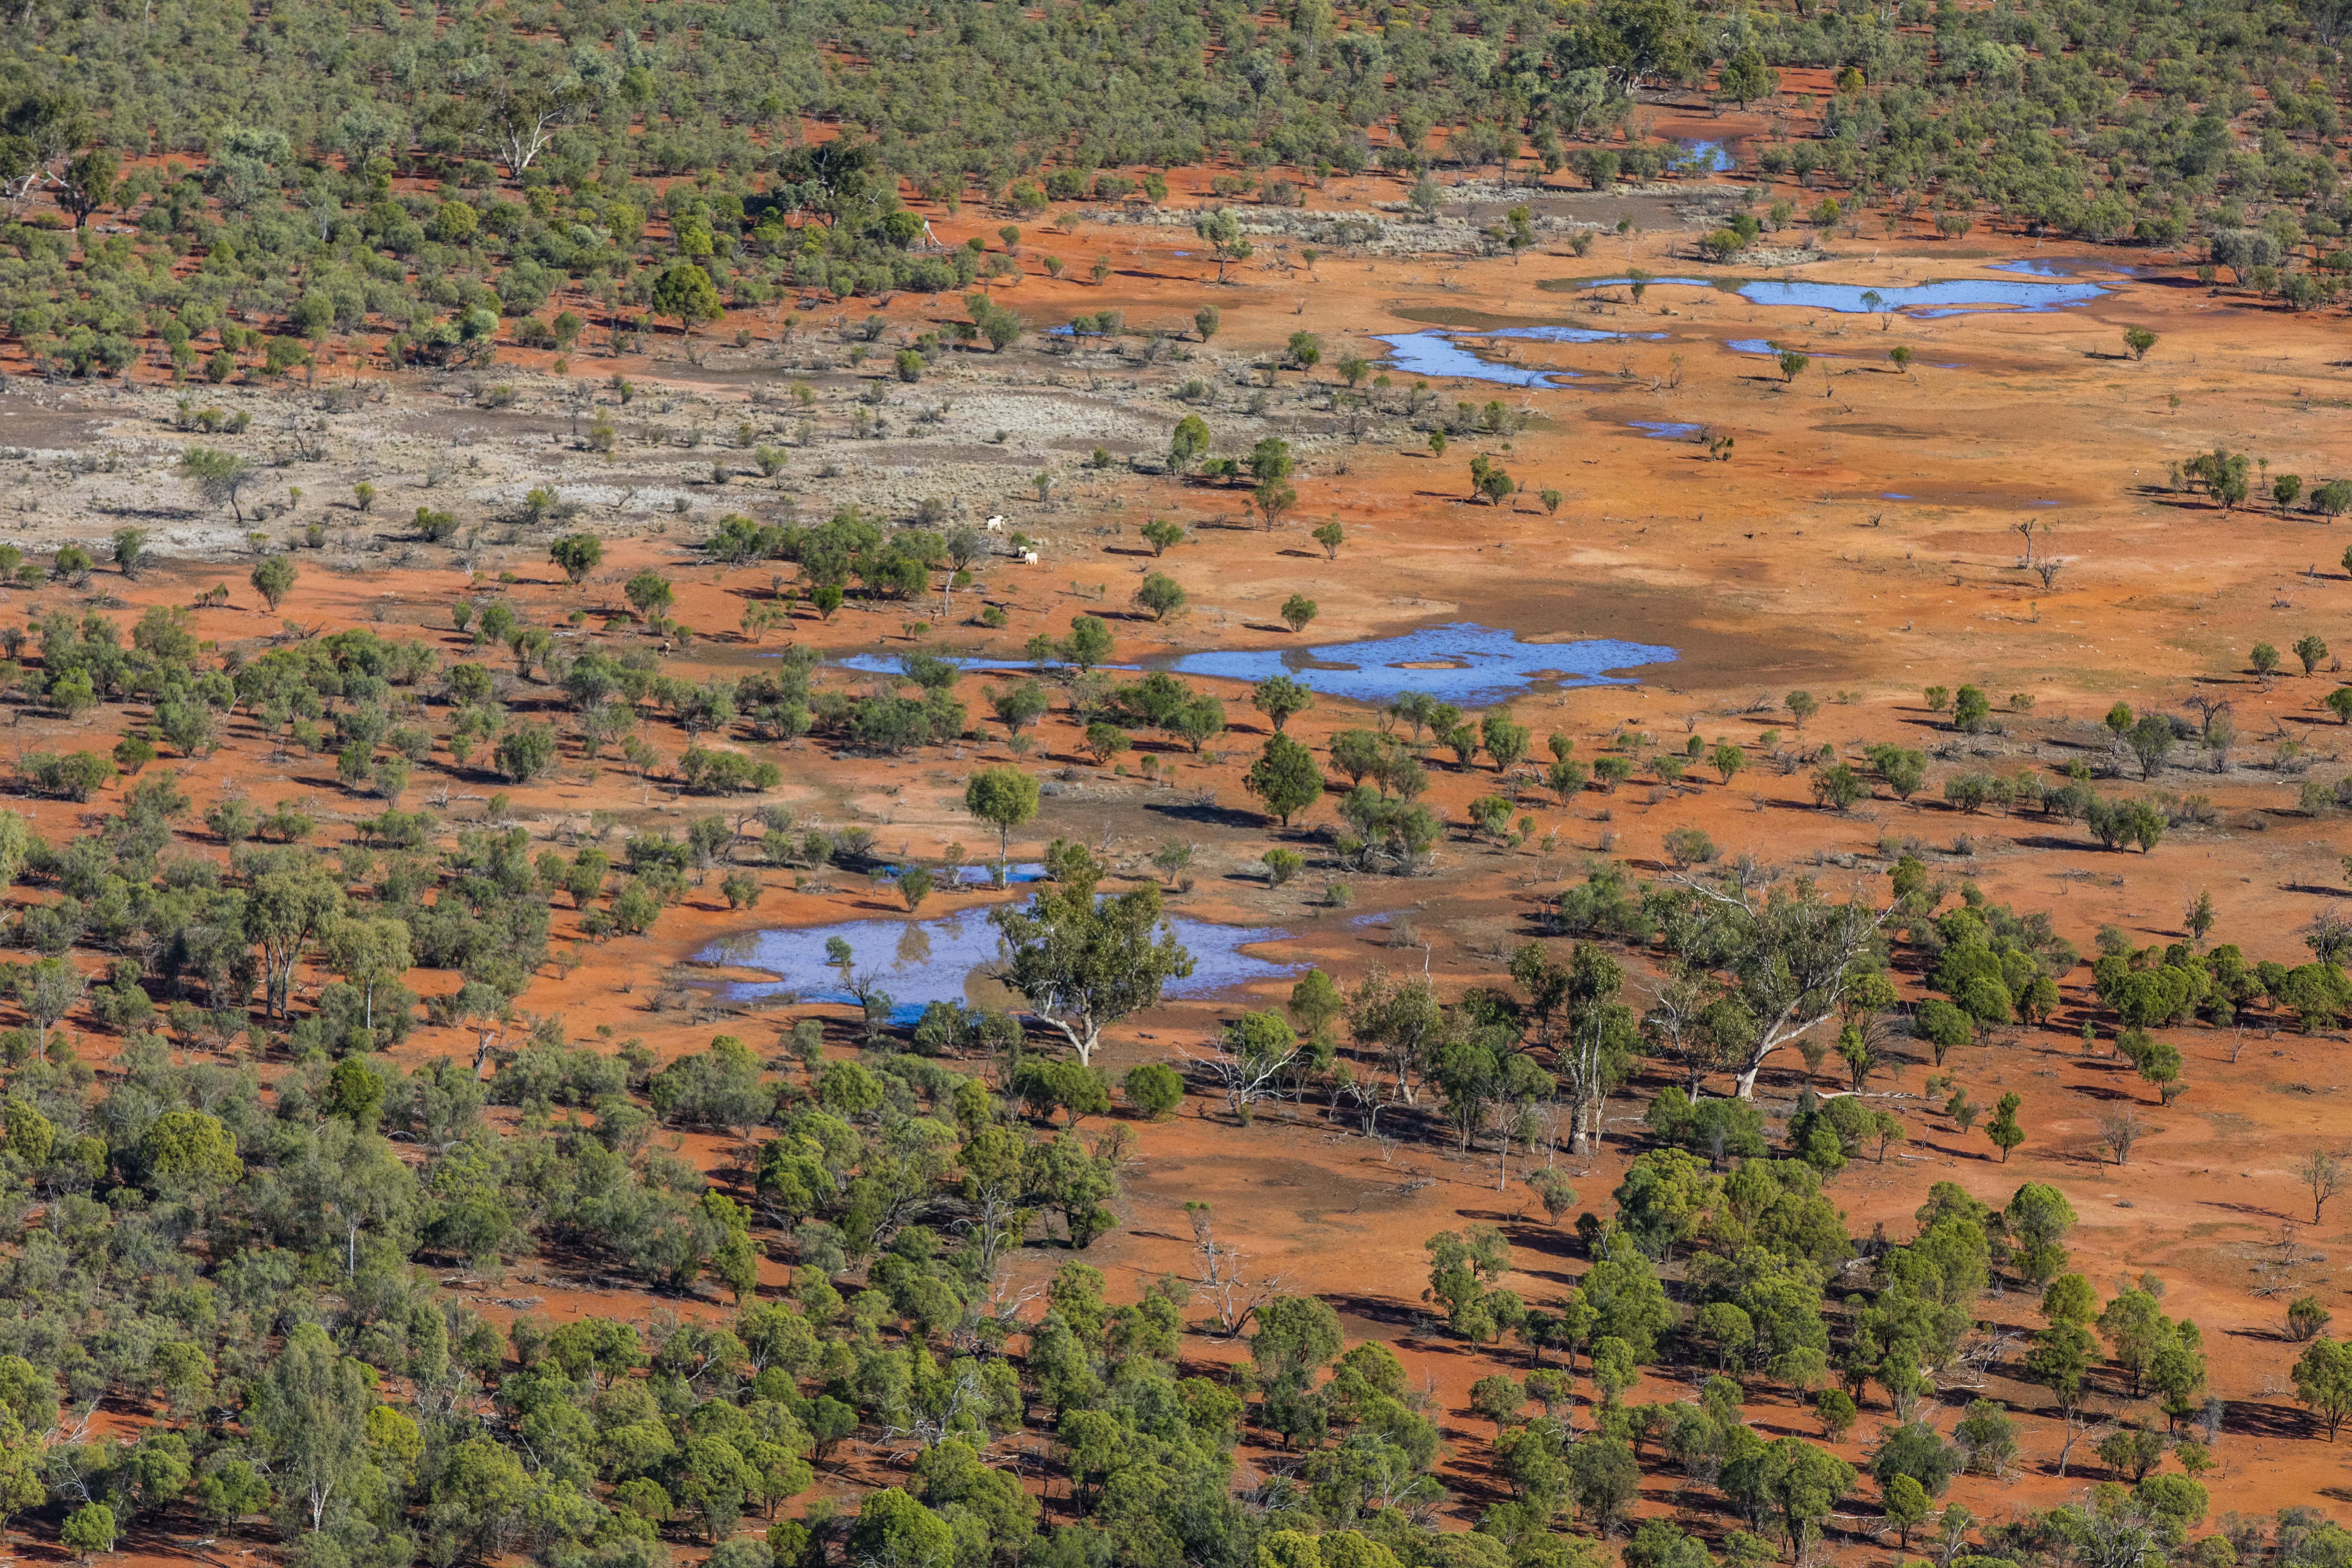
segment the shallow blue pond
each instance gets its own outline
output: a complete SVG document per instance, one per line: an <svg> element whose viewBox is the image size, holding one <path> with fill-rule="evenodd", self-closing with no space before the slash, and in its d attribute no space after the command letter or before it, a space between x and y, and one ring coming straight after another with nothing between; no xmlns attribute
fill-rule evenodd
<svg viewBox="0 0 2352 1568"><path fill-rule="evenodd" d="M1497 384L1528 387L1553 387L1576 379L1572 373L1546 371L1519 366L1492 363L1454 342L1447 331L1432 330L1408 333L1373 335L1390 346L1394 368L1405 374L1433 377L1457 377Z"/></svg>
<svg viewBox="0 0 2352 1568"><path fill-rule="evenodd" d="M1850 313L1899 310L1931 317L1994 310L2037 311L2083 304L2111 291L2106 287L2086 282L2035 281L2000 279L1948 280L1905 287L1892 286L1874 289L1868 286L1798 280L1758 280L1744 285L1738 293L1753 303L1770 306L1790 306Z"/></svg>
<svg viewBox="0 0 2352 1568"><path fill-rule="evenodd" d="M890 996L892 1022L910 1025L931 1002L966 1003L983 994L967 988L975 981L993 990L989 973L1001 960L1000 933L982 909L923 921L879 919L759 932L751 956L734 961L776 976L772 981L730 983L723 991L730 999L750 1000L789 993L808 1003L855 1005L857 999L827 953L828 942L836 937L850 945L852 973L871 975L873 987ZM1192 976L1169 983L1162 994L1171 998L1210 996L1258 981L1279 979L1304 972L1307 964L1264 959L1241 951L1243 947L1283 941L1289 933L1278 929L1228 926L1176 917L1171 921L1178 939L1195 960ZM715 946L700 955L709 962L719 958Z"/></svg>
<svg viewBox="0 0 2352 1568"><path fill-rule="evenodd" d="M985 887L993 885L995 866L992 861L983 864L957 867L950 879L960 887ZM1012 864L1007 869L1006 880L1009 885L1042 881L1046 870L1042 863L1024 862ZM904 868L887 867L878 874L884 881L895 882L904 873ZM932 871L935 882L946 876L943 870Z"/></svg>
<svg viewBox="0 0 2352 1568"><path fill-rule="evenodd" d="M1462 707L1506 700L1549 679L1570 684L1628 682L1607 672L1675 660L1678 653L1671 647L1601 638L1557 643L1525 643L1510 631L1464 622L1377 639L1293 649L1217 650L1183 656L1168 667L1180 674L1250 681L1285 673L1318 693L1369 702L1382 702L1403 691L1421 691Z"/></svg>
<svg viewBox="0 0 2352 1568"><path fill-rule="evenodd" d="M2067 258L2053 259L2033 258L2020 258L1990 264L1987 269L2046 279L2071 279L2094 269L2131 277L2137 270L2127 266Z"/></svg>
<svg viewBox="0 0 2352 1568"><path fill-rule="evenodd" d="M1459 706L1505 700L1548 679L1565 684L1632 683L1606 672L1675 660L1675 648L1601 637L1553 643L1525 643L1509 630L1457 623L1381 638L1342 644L1286 648L1216 650L1097 668L1127 673L1149 668L1192 676L1252 681L1286 673L1321 694L1380 703L1405 691L1423 691ZM938 655L959 668L1026 671L1041 668L1018 658ZM835 660L839 667L865 673L896 675L899 668L896 656L860 654ZM1696 433L1695 426L1660 426L1664 432Z"/></svg>
<svg viewBox="0 0 2352 1568"><path fill-rule="evenodd" d="M1664 341L1668 334L1661 332L1630 333L1572 326L1543 325L1467 334L1481 337L1585 343L1629 341Z"/></svg>
<svg viewBox="0 0 2352 1568"><path fill-rule="evenodd" d="M1667 334L1620 332L1598 329L1559 325L1542 325L1480 331L1433 329L1402 334L1374 334L1391 348L1391 358L1399 372L1431 376L1451 376L1516 386L1557 386L1580 378L1576 372L1541 370L1490 361L1456 338L1498 339L1583 344L1631 341L1663 341Z"/></svg>
<svg viewBox="0 0 2352 1568"><path fill-rule="evenodd" d="M1711 288L1715 286L1715 279L1676 276L1649 277L1644 280L1645 286L1676 286ZM1591 279L1580 286L1586 289L1631 286L1632 278L1621 276Z"/></svg>
<svg viewBox="0 0 2352 1568"><path fill-rule="evenodd" d="M1647 421L1631 421L1630 427L1642 431L1647 438L1673 440L1683 440L1695 437L1703 429L1703 426L1697 423Z"/></svg>
<svg viewBox="0 0 2352 1568"><path fill-rule="evenodd" d="M1678 139L1675 144L1681 153L1675 161L1675 167L1699 172L1726 172L1736 168L1736 163L1721 142L1709 140Z"/></svg>
<svg viewBox="0 0 2352 1568"><path fill-rule="evenodd" d="M1758 339L1736 339L1727 341L1726 347L1736 353L1777 358L1778 351L1769 340ZM1848 359L1853 356L1805 350L1809 359Z"/></svg>

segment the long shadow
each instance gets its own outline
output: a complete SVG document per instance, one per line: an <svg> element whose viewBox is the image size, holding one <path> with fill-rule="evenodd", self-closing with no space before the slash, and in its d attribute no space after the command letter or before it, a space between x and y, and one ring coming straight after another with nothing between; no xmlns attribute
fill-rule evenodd
<svg viewBox="0 0 2352 1568"><path fill-rule="evenodd" d="M2282 1331L2247 1328L2230 1328L2222 1331L2228 1337L2267 1342L2286 1342L2286 1337Z"/></svg>
<svg viewBox="0 0 2352 1568"><path fill-rule="evenodd" d="M1350 1292L1327 1293L1325 1299L1336 1311L1351 1315L1371 1321L1400 1327L1409 1327L1426 1314L1419 1307L1387 1298Z"/></svg>
<svg viewBox="0 0 2352 1568"><path fill-rule="evenodd" d="M2223 1427L2225 1432L2243 1432L2259 1436L2310 1438L2325 1435L2320 1423L2307 1414L2265 1402L2225 1402Z"/></svg>
<svg viewBox="0 0 2352 1568"><path fill-rule="evenodd" d="M1206 803L1154 802L1145 805L1148 811L1186 822L1239 829L1255 829L1263 826L1264 819L1259 814Z"/></svg>

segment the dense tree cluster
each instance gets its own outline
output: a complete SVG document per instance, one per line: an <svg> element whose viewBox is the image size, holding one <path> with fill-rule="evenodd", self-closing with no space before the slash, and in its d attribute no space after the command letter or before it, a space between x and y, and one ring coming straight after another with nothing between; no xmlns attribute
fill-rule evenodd
<svg viewBox="0 0 2352 1568"><path fill-rule="evenodd" d="M1381 166L1415 177L1433 164L1576 171L1594 184L1658 173L1678 155L1633 128L1635 91L1686 84L1744 103L1777 93L1779 67L1829 68L1837 89L1806 134L1768 137L1760 165L1822 194L1809 219L1827 226L1874 205L1963 235L1980 215L2092 239L2208 240L2212 267L2302 308L2324 302L2345 267L2336 136L2344 86L2334 7L2214 0L2173 12L2056 0L1996 12L1929 3L1704 14L1683 0L1599 0L1565 8L1492 2L1390 16L1319 0L1267 16L1230 5L1121 0L1110 10L950 8L912 25L858 4L792 8L742 0L716 23L600 4L519 18L502 10L229 16L165 3L132 29L72 7L26 13L43 63L7 79L0 180L18 218L37 195L57 202L5 229L0 287L11 333L60 372L107 374L160 353L181 374L280 376L359 332L403 361L478 361L500 340L570 349L596 315L614 342L659 321L682 330L796 292L955 291L1020 272L1012 249L932 246L903 195L1036 214L1054 203L1162 199L1165 168L1221 160L1220 192L1287 203L1304 179ZM1009 342L1019 321L982 295L971 334ZM1708 238L1727 258L1755 239L1755 218Z"/></svg>

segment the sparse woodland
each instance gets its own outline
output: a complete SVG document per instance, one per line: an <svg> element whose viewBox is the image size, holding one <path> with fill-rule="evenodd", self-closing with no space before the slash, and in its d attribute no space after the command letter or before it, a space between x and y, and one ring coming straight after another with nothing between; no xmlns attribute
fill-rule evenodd
<svg viewBox="0 0 2352 1568"><path fill-rule="evenodd" d="M688 331L730 307L784 313L792 298L966 290L1021 274L1017 243L929 247L910 200L1035 216L1060 204L1163 201L1169 167L1215 163L1220 192L1282 205L1307 182L1371 168L1603 184L1654 177L1680 154L1644 134L1641 95L1679 88L1784 107L1757 163L1811 193L1717 236L1728 258L1770 226L1924 223L1952 237L1980 223L2098 240L2207 244L2218 279L2310 309L2331 299L2346 260L2338 154L2342 11L2332 0L2158 9L2087 3L1696 8L1679 0L1614 0L1567 8L1471 5L1385 13L1313 2L1271 13L1126 1L1038 14L973 5L904 19L858 6L590 7L241 12L161 4L130 14L31 5L6 84L0 168L14 220L0 235L0 295L9 334L37 367L75 375L121 374L144 360L182 377L277 376L343 355L422 364L479 363L502 342L571 349L667 328ZM1781 98L1778 73L1801 67L1835 73L1827 100Z"/></svg>
<svg viewBox="0 0 2352 1568"><path fill-rule="evenodd" d="M1822 1561L1979 1568L2342 1568L2352 1535L2316 1506L2234 1510L2217 1475L2252 1420L2212 1385L2213 1329L2168 1310L2164 1278L2078 1268L2079 1193L2021 1178L1997 1205L1938 1178L1901 1224L1851 1225L1842 1194L1905 1156L1906 1110L1993 1162L2037 1142L2040 1089L1971 1096L1959 1063L2056 1033L2110 1074L2084 1181L2127 1180L2150 1121L2259 1038L2326 1039L2352 1017L2352 923L2230 930L2201 887L2162 942L2105 924L2081 952L2048 908L1997 900L1910 833L1798 870L1671 829L1660 862L1564 864L1533 815L1771 776L1819 820L1992 815L2126 867L2216 819L2197 772L2229 768L2233 722L2122 704L2057 767L1972 752L2005 721L1986 689L1930 687L1911 745L1808 736L1822 704L1795 689L1739 736L1549 732L1506 702L1468 709L1408 691L1319 729L1332 704L1286 674L1236 689L1123 666L1120 639L1182 615L1202 580L1140 563L1132 617L1068 615L985 678L920 641L932 625L1004 626L974 581L1027 549L946 515L719 516L629 560L549 486L507 521L545 545L564 601L475 582L425 635L299 619L310 558L257 545L235 595L278 629L215 633L227 583L180 604L118 597L162 565L141 527L0 565L35 613L0 624L0 697L36 727L9 770L0 1111L0 1521L41 1554L247 1552L299 1568L1716 1568ZM0 300L14 373L190 384L177 480L243 525L260 489L240 415L196 405L195 384L487 368L503 348L614 354L748 310L781 339L810 300L962 294L966 318L894 350L894 379L1055 326L1023 311L1024 224L1082 203L1131 213L1167 203L1171 171L1214 167L1198 232L1221 271L1250 252L1224 205L1288 206L1335 174L1393 174L1403 216L1435 211L1445 177L1600 189L1684 173L1647 107L1675 92L1769 112L1758 167L1806 199L1764 192L1700 246L1727 262L1784 227L1963 237L1976 226L2198 253L2204 284L2280 310L2326 311L2344 271L2342 5L1882 4L1189 7L1160 0L1003 6L210 7L158 0L139 10L28 5L0 81ZM1097 1053L1195 964L1167 919L1199 847L1171 837L1141 867L1035 825L1062 788L1213 764L1248 725L1242 796L1269 890L1313 872L1322 909L1455 865L1548 868L1525 929L1464 986L1400 956L1342 981L1319 969L1183 1047L1115 1073ZM1514 1219L1438 1229L1408 1258L1419 1333L1491 1367L1453 1409L1331 1289L1281 1279L1191 1204L1191 1273L1101 1270L1156 1127L1181 1115L1240 1137L1270 1120L1472 1170ZM849 1004L722 1005L702 968L646 959L697 898L752 920L763 895L854 887L905 909L987 908L1011 1004L897 1007L870 952L828 955ZM914 857L780 794L835 763L950 771L982 852ZM2352 1409L2352 1351L2315 1291L2276 1303L2270 1442L2331 1443ZM1150 471L1233 492L1268 535L1298 506L1298 453L1270 431L1227 458L1192 415ZM2175 466L2165 492L2308 521L2352 508L2347 480L2270 472L2224 446ZM616 953L696 1045L667 1053L530 996ZM840 612L911 616L895 669L844 671L814 641ZM2069 1501L1986 1517L1951 1491L2025 1468L2081 1481ZM1401 403L1430 447L1527 427L1500 400L1425 414L1420 387ZM686 574L759 572L736 636L678 611ZM561 777L677 809L523 816L512 796ZM382 515L361 483L352 531L448 544L454 510ZM262 801L221 782L229 741L312 780ZM2290 742L2270 765L2314 820L2352 802L2352 784L2305 781ZM2318 1226L2347 1168L2316 1144L2294 1173ZM1001 217L1000 245L931 243L927 213ZM1482 451L1467 500L1498 514L1524 487ZM603 1293L560 1318L524 1288L558 1278ZM2191 1063L2167 1035L2190 1026L2241 1045ZM1278 363L1311 379L1325 344L1300 329ZM1534 243L1523 210L1483 237L1496 256ZM1336 518L1305 533L1327 563L1356 545ZM1110 310L1080 316L1070 343L1126 332ZM1159 520L1140 532L1157 563L1188 535ZM2307 679L2330 657L2316 629L2291 647ZM1782 71L1828 72L1827 95L1784 94ZM1009 887L1020 842L1043 851L1034 886ZM1279 613L1295 637L1321 612L1296 591ZM1612 1147L1622 1175L1575 1184Z"/></svg>

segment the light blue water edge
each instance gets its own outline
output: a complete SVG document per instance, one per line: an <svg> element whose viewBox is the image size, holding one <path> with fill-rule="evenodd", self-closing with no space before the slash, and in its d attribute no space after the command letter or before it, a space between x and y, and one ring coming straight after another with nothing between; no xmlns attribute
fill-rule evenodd
<svg viewBox="0 0 2352 1568"><path fill-rule="evenodd" d="M1737 293L1754 304L1822 310L1841 313L1901 312L1928 318L1996 310L2039 312L2086 304L2113 291L2101 284L2075 281L2042 281L2009 278L1951 279L1916 285L1879 287L1804 280L1762 279L1744 284Z"/></svg>
<svg viewBox="0 0 2352 1568"><path fill-rule="evenodd" d="M1288 648L1212 650L1150 661L1150 667L1183 675L1250 682L1286 674L1321 695L1373 703L1384 702L1402 692L1418 691L1463 707L1508 700L1540 684L1635 684L1639 678L1614 673L1677 660L1677 648L1604 637L1559 642L1528 642L1508 630L1463 621L1359 642ZM836 661L844 668L866 673L895 674L898 667L895 656L853 655ZM1027 661L961 655L946 659L960 668L1029 669Z"/></svg>
<svg viewBox="0 0 2352 1568"><path fill-rule="evenodd" d="M1456 339L1498 339L1583 344L1631 341L1664 341L1664 333L1628 333L1570 326L1534 326L1482 331L1432 329L1407 333L1372 334L1390 347L1389 359L1399 373L1432 377L1454 377L1522 387L1558 387L1580 379L1576 372L1542 370L1492 361Z"/></svg>
<svg viewBox="0 0 2352 1568"><path fill-rule="evenodd" d="M716 943L697 956L706 963L725 962L772 974L774 980L729 983L720 992L728 1000L749 1001L790 996L803 1004L857 1005L857 997L827 951L835 938L847 943L852 955L848 970L890 998L889 1021L901 1026L913 1024L930 1003L976 1003L987 998L1003 957L1000 933L984 909L973 909L925 921L877 919L759 931L750 955L722 954ZM1169 923L1195 963L1192 975L1165 984L1163 996L1178 1000L1218 995L1255 983L1289 978L1306 971L1307 963L1259 957L1242 949L1288 940L1292 933L1276 928L1228 926L1176 916Z"/></svg>

